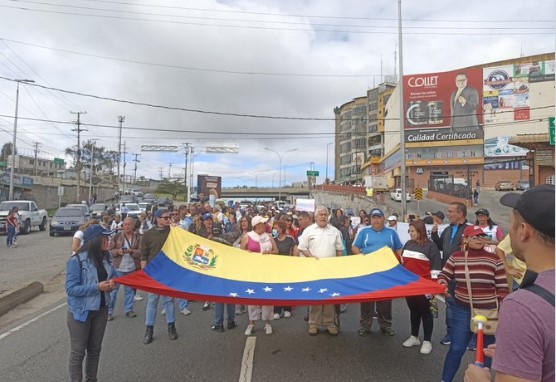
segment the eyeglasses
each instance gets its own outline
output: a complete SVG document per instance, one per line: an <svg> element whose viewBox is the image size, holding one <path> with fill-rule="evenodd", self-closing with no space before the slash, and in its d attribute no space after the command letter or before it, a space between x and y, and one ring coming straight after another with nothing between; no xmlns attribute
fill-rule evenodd
<svg viewBox="0 0 556 382"><path fill-rule="evenodd" d="M470 239L477 240L483 240L486 238L483 236L471 236Z"/></svg>
<svg viewBox="0 0 556 382"><path fill-rule="evenodd" d="M177 213L171 213L171 216L176 216L180 214Z"/></svg>
<svg viewBox="0 0 556 382"><path fill-rule="evenodd" d="M170 216L161 216L158 218L163 219L167 220L170 219Z"/></svg>

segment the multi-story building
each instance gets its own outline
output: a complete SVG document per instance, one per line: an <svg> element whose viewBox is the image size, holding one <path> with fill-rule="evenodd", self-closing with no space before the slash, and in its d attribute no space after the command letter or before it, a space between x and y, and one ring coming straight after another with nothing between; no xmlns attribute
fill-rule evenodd
<svg viewBox="0 0 556 382"><path fill-rule="evenodd" d="M554 145L548 145L548 130L549 118L554 116L554 86L555 68L554 53L549 53L494 62L446 72L409 75L403 77L403 101L400 86L385 84L367 92L367 97L357 98L335 109L336 121L336 183L352 184L357 182L365 175L377 174L387 176L391 187L399 186L401 161L405 160L408 187L429 187L439 179L461 179L471 188L477 184L493 187L498 180L529 180L531 184L554 182ZM363 98L367 100L367 127L365 147L354 145L360 115L353 111L362 104ZM530 151L532 138L523 134L535 134L535 145L539 144L538 139L547 141L540 155ZM404 156L400 151L400 139L405 141ZM400 102L403 102L403 119L400 115ZM400 133L401 119L404 125Z"/></svg>
<svg viewBox="0 0 556 382"><path fill-rule="evenodd" d="M19 155L16 154L15 159L15 173L28 175L51 176L57 176L58 173L65 170L65 165L64 160L56 158L52 159L47 159L42 157ZM12 155L8 155L7 170L11 172Z"/></svg>

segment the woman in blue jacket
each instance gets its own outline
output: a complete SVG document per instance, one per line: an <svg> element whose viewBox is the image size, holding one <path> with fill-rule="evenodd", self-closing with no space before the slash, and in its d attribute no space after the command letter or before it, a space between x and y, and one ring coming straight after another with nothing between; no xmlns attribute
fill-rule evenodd
<svg viewBox="0 0 556 382"><path fill-rule="evenodd" d="M87 354L85 368L85 380L96 380L102 342L107 322L110 291L115 288L115 283L111 280L115 274L113 269L108 260L110 255L108 251L109 237L113 232L97 224L89 227L85 230L83 238L84 242L79 251L68 260L66 268L66 288L68 308L67 324L69 330L71 351L69 365L69 369L71 381L82 381L83 367L83 360Z"/></svg>

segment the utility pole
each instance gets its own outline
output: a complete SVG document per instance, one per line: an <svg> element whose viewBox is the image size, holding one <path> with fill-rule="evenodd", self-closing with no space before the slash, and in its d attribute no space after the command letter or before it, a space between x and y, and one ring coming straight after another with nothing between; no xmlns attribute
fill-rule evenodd
<svg viewBox="0 0 556 382"><path fill-rule="evenodd" d="M189 196L190 194L189 182L187 180L187 173L188 173L187 169L188 163L189 147L189 143L185 142L187 143L184 143L185 147L185 157L184 178L184 183L186 204L190 202Z"/></svg>
<svg viewBox="0 0 556 382"><path fill-rule="evenodd" d="M162 181L163 175L163 167L159 167L159 176Z"/></svg>
<svg viewBox="0 0 556 382"><path fill-rule="evenodd" d="M38 160L37 162L38 152L38 147L40 144L39 142L35 142L33 143L35 147L34 152L35 156L34 157L34 175L37 176L37 168Z"/></svg>
<svg viewBox="0 0 556 382"><path fill-rule="evenodd" d="M91 139L89 141L91 145L91 159L90 170L89 189L89 201L92 200L92 193L93 195L92 188L92 181L94 173L94 153L95 143L98 139Z"/></svg>
<svg viewBox="0 0 556 382"><path fill-rule="evenodd" d="M77 127L76 129L72 129L72 131L77 131L77 162L76 160L77 181L76 202L80 204L81 198L80 199L81 176L81 157L80 134L81 131L88 131L80 128L80 115L88 113L86 111L82 112L74 112L70 111L71 114L77 114L77 119L76 123Z"/></svg>
<svg viewBox="0 0 556 382"><path fill-rule="evenodd" d="M171 173L172 163L169 163L168 177L168 181L170 181L171 177Z"/></svg>
<svg viewBox="0 0 556 382"><path fill-rule="evenodd" d="M122 187L124 191L125 190L126 178L126 153L127 155L126 147L126 143L124 140L123 161L123 183Z"/></svg>
<svg viewBox="0 0 556 382"><path fill-rule="evenodd" d="M134 171L134 184L137 184L137 176L136 178L137 170L137 164L141 162L141 161L138 160L138 157L142 154L131 154L136 158L132 160L135 162Z"/></svg>
<svg viewBox="0 0 556 382"><path fill-rule="evenodd" d="M121 193L121 185L120 172L121 154L122 134L123 123L125 120L125 116L118 116L119 127L119 131L118 152L118 157L117 166L118 164L117 171L117 177L118 193Z"/></svg>

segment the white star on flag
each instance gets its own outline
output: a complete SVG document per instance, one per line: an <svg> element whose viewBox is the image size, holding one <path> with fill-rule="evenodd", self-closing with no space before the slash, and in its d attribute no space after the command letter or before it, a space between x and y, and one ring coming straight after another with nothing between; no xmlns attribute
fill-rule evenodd
<svg viewBox="0 0 556 382"><path fill-rule="evenodd" d="M331 297L336 297L340 295L339 293L335 292L331 294Z"/></svg>
<svg viewBox="0 0 556 382"><path fill-rule="evenodd" d="M302 288L302 292L308 292L312 289L308 287L307 287L306 288Z"/></svg>
<svg viewBox="0 0 556 382"><path fill-rule="evenodd" d="M266 292L271 292L272 290L272 288L267 286L264 288L263 287L263 291Z"/></svg>
<svg viewBox="0 0 556 382"><path fill-rule="evenodd" d="M323 293L329 291L325 288L321 288L318 292L319 293Z"/></svg>
<svg viewBox="0 0 556 382"><path fill-rule="evenodd" d="M231 297L237 297L238 295L239 294L233 292L229 294Z"/></svg>
<svg viewBox="0 0 556 382"><path fill-rule="evenodd" d="M284 291L288 292L293 290L295 288L293 288L289 286L288 287L284 287Z"/></svg>
<svg viewBox="0 0 556 382"><path fill-rule="evenodd" d="M245 292L249 294L253 294L256 292L252 289L247 289Z"/></svg>

